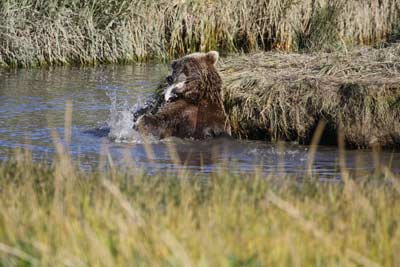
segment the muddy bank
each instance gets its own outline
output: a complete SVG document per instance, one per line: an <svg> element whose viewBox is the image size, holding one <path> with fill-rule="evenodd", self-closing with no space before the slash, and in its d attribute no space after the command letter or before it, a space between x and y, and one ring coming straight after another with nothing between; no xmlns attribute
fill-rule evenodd
<svg viewBox="0 0 400 267"><path fill-rule="evenodd" d="M338 128L342 128L347 145L355 147L368 147L374 144L386 147L400 147L400 45L394 45L388 48L378 49L366 48L346 53L292 54L265 52L227 58L220 63L220 71L224 84L224 103L233 134L237 137L244 138L297 141L301 143L309 143L316 127L321 119L327 123L321 142L327 144L336 144Z"/></svg>

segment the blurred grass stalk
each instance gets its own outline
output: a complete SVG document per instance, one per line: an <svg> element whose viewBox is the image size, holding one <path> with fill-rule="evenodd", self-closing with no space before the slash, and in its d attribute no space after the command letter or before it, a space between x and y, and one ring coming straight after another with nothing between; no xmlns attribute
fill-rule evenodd
<svg viewBox="0 0 400 267"><path fill-rule="evenodd" d="M224 53L259 50L268 50L273 48L284 51L347 50L348 46L379 44L396 40L400 34L400 0L372 0L358 1L336 0L307 0L303 1L285 0L278 1L266 0L173 0L139 0L127 1L93 0L88 1L72 0L3 0L0 4L0 65L9 66L61 65L68 64L95 64L99 62L121 62L144 61L150 59L162 60L196 51L216 49Z"/></svg>

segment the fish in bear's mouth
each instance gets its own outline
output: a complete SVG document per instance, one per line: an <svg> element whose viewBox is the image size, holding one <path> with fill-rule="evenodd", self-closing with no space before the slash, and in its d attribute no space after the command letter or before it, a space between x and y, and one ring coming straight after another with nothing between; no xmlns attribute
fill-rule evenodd
<svg viewBox="0 0 400 267"><path fill-rule="evenodd" d="M164 98L165 102L167 102L175 100L178 96L174 90L178 89L178 90L182 88L184 85L184 81L176 84L173 84L167 87L164 92Z"/></svg>

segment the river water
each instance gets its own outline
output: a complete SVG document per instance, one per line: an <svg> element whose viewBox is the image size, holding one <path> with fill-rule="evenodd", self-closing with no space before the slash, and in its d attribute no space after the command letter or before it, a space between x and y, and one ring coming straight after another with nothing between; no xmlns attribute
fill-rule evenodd
<svg viewBox="0 0 400 267"><path fill-rule="evenodd" d="M269 173L286 173L301 176L307 169L308 147L291 143L273 144L261 141L253 141L229 139L217 139L205 141L183 140L174 138L164 141L150 140L144 141L139 134L132 130L132 112L153 91L169 72L168 66L160 64L139 64L126 66L108 66L77 68L27 69L0 71L0 160L7 160L16 148L30 149L35 160L51 160L55 154L54 137L51 133L51 129L55 129L61 140L67 147L73 158L84 170L96 168L104 160L115 165L129 164L149 170L179 170L184 168L208 173L223 169L240 172L249 172L257 168ZM379 162L396 172L400 172L400 152L385 151L376 156L369 150L347 150L346 155L346 167L351 170L370 171ZM322 177L340 177L338 148L320 146L316 154L313 170ZM71 140L64 139L66 102L72 109Z"/></svg>

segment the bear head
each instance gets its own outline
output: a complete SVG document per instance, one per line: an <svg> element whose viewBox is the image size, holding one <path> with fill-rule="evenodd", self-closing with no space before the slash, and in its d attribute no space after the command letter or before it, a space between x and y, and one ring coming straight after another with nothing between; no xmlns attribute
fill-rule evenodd
<svg viewBox="0 0 400 267"><path fill-rule="evenodd" d="M222 85L222 81L217 71L216 66L219 56L218 52L214 51L211 51L207 53L195 53L187 55L180 59L174 60L172 63L172 74L167 77L167 81L170 86L184 83L182 87L181 85L180 91L196 91L196 89L203 100L204 97L215 101L220 102L221 89Z"/></svg>
<svg viewBox="0 0 400 267"><path fill-rule="evenodd" d="M175 84L186 80L186 78L195 75L201 75L204 71L211 72L216 71L215 66L218 60L219 56L218 51L211 51L207 53L193 53L186 56L180 59L174 60L171 65L172 69L172 74L166 78L169 85Z"/></svg>

